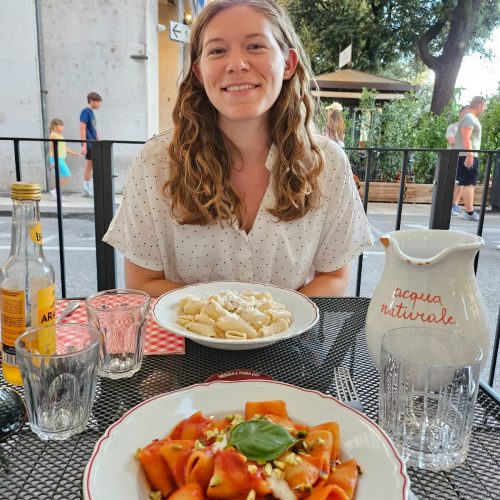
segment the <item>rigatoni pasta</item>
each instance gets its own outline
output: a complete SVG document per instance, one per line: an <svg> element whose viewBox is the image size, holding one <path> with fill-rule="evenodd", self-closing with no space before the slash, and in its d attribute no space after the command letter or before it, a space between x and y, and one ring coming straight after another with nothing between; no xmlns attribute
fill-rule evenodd
<svg viewBox="0 0 500 500"><path fill-rule="evenodd" d="M209 417L198 411L178 423L165 438L154 440L142 449L137 450L136 454L151 486L150 498L174 500L223 500L267 498L275 500L351 500L355 497L361 469L355 458L343 459L340 448L340 429L337 422L331 421L316 425L308 425L294 421L288 414L286 404L283 400L247 401L244 414L233 413L222 418Z"/></svg>
<svg viewBox="0 0 500 500"><path fill-rule="evenodd" d="M289 328L293 320L292 313L286 309L285 305L273 299L271 293L247 291L239 292L227 290L217 293L203 297L188 295L180 299L177 315L177 322L186 329L201 336L235 340L253 339L271 336L283 332Z"/></svg>

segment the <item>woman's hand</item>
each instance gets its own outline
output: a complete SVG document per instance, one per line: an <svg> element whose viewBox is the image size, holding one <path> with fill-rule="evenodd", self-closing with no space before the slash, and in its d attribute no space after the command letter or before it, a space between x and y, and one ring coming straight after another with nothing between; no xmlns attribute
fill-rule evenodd
<svg viewBox="0 0 500 500"><path fill-rule="evenodd" d="M183 287L185 284L166 280L163 271L155 271L144 268L133 263L127 259L124 259L125 285L128 288L144 291L153 297L157 297L168 291Z"/></svg>
<svg viewBox="0 0 500 500"><path fill-rule="evenodd" d="M298 291L309 297L338 297L343 295L347 288L349 282L350 268L350 264L348 264L335 271L326 273L315 272L315 278L298 290Z"/></svg>

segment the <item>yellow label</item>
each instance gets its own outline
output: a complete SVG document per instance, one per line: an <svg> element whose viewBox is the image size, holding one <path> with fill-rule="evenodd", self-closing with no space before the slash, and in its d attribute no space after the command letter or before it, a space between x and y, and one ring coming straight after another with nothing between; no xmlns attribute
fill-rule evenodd
<svg viewBox="0 0 500 500"><path fill-rule="evenodd" d="M39 222L35 224L31 228L30 232L30 236L33 242L40 245L43 243L42 232L42 228L40 223Z"/></svg>
<svg viewBox="0 0 500 500"><path fill-rule="evenodd" d="M37 326L43 327L55 324L56 318L55 284L53 284L45 288L40 288L37 292L37 303L38 321Z"/></svg>
<svg viewBox="0 0 500 500"><path fill-rule="evenodd" d="M26 328L25 307L25 295L24 291L18 290L11 290L2 288L0 291L2 338L2 343L6 346L14 348L15 342L18 336L24 332Z"/></svg>
<svg viewBox="0 0 500 500"><path fill-rule="evenodd" d="M38 340L38 351L40 354L49 355L56 353L56 326L55 328L56 314L55 284L48 287L39 289L37 293L38 317L38 326L47 328L41 330Z"/></svg>

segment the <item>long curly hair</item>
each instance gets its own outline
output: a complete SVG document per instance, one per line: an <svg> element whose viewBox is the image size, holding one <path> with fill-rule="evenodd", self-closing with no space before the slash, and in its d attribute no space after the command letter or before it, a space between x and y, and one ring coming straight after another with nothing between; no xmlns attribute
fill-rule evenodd
<svg viewBox="0 0 500 500"><path fill-rule="evenodd" d="M345 123L341 111L331 110L329 112L326 127L326 135L330 138L336 142L344 141L345 131Z"/></svg>
<svg viewBox="0 0 500 500"><path fill-rule="evenodd" d="M171 215L181 224L196 224L205 225L224 220L242 227L244 218L244 208L241 200L231 187L230 174L234 164L231 153L237 149L217 125L217 111L208 98L202 85L195 74L194 68L201 56L204 31L211 19L224 9L242 5L253 8L265 16L272 26L275 38L285 56L291 47L298 52L298 63L292 78L284 80L280 94L268 113L270 139L277 147L279 153L273 172L273 188L277 203L268 211L281 221L290 221L301 217L318 205L321 189L319 177L324 167L324 158L315 140L313 128L314 104L309 88L312 74L308 59L288 17L281 7L272 0L216 0L206 5L195 22L190 37L190 68L180 87L173 113L174 131L168 152L170 161L170 176L163 188L165 195L171 198Z"/></svg>

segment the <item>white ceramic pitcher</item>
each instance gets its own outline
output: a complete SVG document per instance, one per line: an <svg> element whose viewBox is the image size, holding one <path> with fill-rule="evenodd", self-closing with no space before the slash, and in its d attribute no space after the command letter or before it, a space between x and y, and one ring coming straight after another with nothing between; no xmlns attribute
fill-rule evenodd
<svg viewBox="0 0 500 500"><path fill-rule="evenodd" d="M382 276L370 302L366 322L366 337L370 353L375 365L379 368L380 362L381 339L384 333L392 329L406 326L439 328L461 334L478 344L483 351L483 366L489 351L489 331L486 310L475 277L473 267L474 257L484 242L481 237L465 233L446 230L401 230L386 234L379 239L385 247L386 259Z"/></svg>

